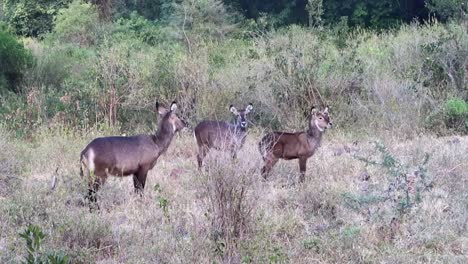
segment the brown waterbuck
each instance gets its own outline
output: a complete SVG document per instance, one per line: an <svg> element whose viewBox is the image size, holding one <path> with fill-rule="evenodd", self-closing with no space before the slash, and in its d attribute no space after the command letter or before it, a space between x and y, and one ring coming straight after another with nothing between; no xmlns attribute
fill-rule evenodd
<svg viewBox="0 0 468 264"><path fill-rule="evenodd" d="M332 123L328 111L328 106L322 112L318 111L313 107L309 119L309 129L304 132L293 133L277 132L270 133L264 136L259 143L259 149L264 161L264 165L261 171L262 175L265 179L272 168L278 161L280 159L290 160L295 159L299 159L300 177L300 182L303 182L305 176L307 159L312 156L320 145L322 139L322 135L326 129L331 127Z"/></svg>
<svg viewBox="0 0 468 264"><path fill-rule="evenodd" d="M224 151L230 151L233 158L236 158L237 153L242 147L245 141L248 123L246 117L247 114L252 111L254 105L250 104L243 110L237 110L232 104L228 109L236 116L236 120L233 124L225 121L208 121L206 120L199 123L194 130L194 135L197 143L198 149L197 159L198 163L198 168L201 169L204 157L205 157L211 148Z"/></svg>
<svg viewBox="0 0 468 264"><path fill-rule="evenodd" d="M155 165L159 156L165 152L169 146L176 132L185 127L185 122L180 119L175 113L177 105L174 101L168 110L156 103L156 108L160 116L160 119L157 132L151 135L121 136L103 137L97 138L91 141L80 154L80 162L81 164L80 173L83 177L83 168L86 172L89 180L89 190L88 197L92 203L96 201L96 192L105 182L109 175L113 175L119 177L133 175L133 180L135 192L139 192L144 189L148 171L152 169Z"/></svg>

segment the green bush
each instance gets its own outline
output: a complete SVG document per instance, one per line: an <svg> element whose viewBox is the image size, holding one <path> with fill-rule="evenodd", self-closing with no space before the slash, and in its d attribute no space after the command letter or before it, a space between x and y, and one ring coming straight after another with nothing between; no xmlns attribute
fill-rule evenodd
<svg viewBox="0 0 468 264"><path fill-rule="evenodd" d="M97 7L89 3L86 3L81 0L75 0L66 8L59 10L55 20L54 32L58 35L59 38L66 42L72 43L76 43L83 46L87 46L92 44L96 38L95 34L98 23L98 12Z"/></svg>
<svg viewBox="0 0 468 264"><path fill-rule="evenodd" d="M447 113L450 117L459 117L465 115L467 112L468 114L468 103L467 103L461 99L455 98L456 99L451 99L447 101L445 105Z"/></svg>
<svg viewBox="0 0 468 264"><path fill-rule="evenodd" d="M428 9L442 19L445 20L452 18L453 19L461 19L467 15L468 9L468 3L464 0L426 0L425 2Z"/></svg>
<svg viewBox="0 0 468 264"><path fill-rule="evenodd" d="M114 39L119 40L124 40L133 39L133 41L138 40L146 44L154 46L160 45L165 42L170 42L171 38L166 34L165 29L158 24L150 21L134 12L132 12L128 18L122 18L118 19L114 25L112 34Z"/></svg>
<svg viewBox="0 0 468 264"><path fill-rule="evenodd" d="M35 225L29 225L26 230L19 234L25 241L27 246L27 256L22 263L27 264L66 264L70 263L69 257L63 253L49 252L43 252L42 247L43 240L46 236L42 231L40 227Z"/></svg>
<svg viewBox="0 0 468 264"><path fill-rule="evenodd" d="M468 103L461 99L457 98L447 100L444 108L445 112L445 120L447 127L455 130L461 132L468 133Z"/></svg>
<svg viewBox="0 0 468 264"><path fill-rule="evenodd" d="M15 33L19 35L38 37L52 30L53 18L59 9L67 5L71 0L43 0L39 1L21 0L4 0L3 4L6 20L9 26L14 29Z"/></svg>
<svg viewBox="0 0 468 264"><path fill-rule="evenodd" d="M0 93L7 91L19 92L20 88L19 85L24 76L24 71L32 65L33 60L32 56L30 52L24 48L23 44L17 41L13 36L6 32L0 30Z"/></svg>

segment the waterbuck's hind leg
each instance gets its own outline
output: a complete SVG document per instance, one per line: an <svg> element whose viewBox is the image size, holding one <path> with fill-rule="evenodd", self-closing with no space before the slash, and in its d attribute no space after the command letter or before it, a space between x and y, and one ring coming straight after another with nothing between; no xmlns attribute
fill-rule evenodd
<svg viewBox="0 0 468 264"><path fill-rule="evenodd" d="M202 164L203 166L203 161L205 157L209 151L209 148L207 147L202 146L198 146L197 163L198 161L198 170L201 170Z"/></svg>
<svg viewBox="0 0 468 264"><path fill-rule="evenodd" d="M85 198L85 199L89 201L90 210L99 209L99 207L97 203L97 193L101 186L105 183L107 175L106 176L105 171L103 175L102 173L89 171L89 176L88 193Z"/></svg>

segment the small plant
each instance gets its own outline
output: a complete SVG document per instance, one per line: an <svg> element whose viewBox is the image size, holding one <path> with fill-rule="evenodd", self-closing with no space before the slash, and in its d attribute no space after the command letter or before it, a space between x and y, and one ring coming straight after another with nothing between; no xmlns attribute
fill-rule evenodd
<svg viewBox="0 0 468 264"><path fill-rule="evenodd" d="M163 194L163 190L160 184L156 184L154 187L155 192L157 193L156 200L158 201L159 205L159 206L163 211L164 215L169 222L170 222L169 205L169 199L164 196Z"/></svg>
<svg viewBox="0 0 468 264"><path fill-rule="evenodd" d="M26 258L22 263L29 264L65 264L70 263L68 256L62 253L54 253L56 252L48 253L43 253L41 249L42 242L46 236L42 231L40 227L35 225L30 224L25 231L19 234L26 242L28 254Z"/></svg>
<svg viewBox="0 0 468 264"><path fill-rule="evenodd" d="M356 157L358 160L362 161L367 165L377 166L385 170L385 171L388 176L388 187L383 196L382 202L390 201L400 217L409 212L412 207L421 201L423 192L431 188L433 184L428 178L428 175L426 167L430 157L427 153L421 163L414 172L410 172L409 166L404 164L388 150L384 144L375 141L375 148L380 154L380 160L377 161L362 157Z"/></svg>
<svg viewBox="0 0 468 264"><path fill-rule="evenodd" d="M303 245L304 249L309 250L313 250L318 253L320 249L321 243L320 238L316 237L312 237L303 241Z"/></svg>

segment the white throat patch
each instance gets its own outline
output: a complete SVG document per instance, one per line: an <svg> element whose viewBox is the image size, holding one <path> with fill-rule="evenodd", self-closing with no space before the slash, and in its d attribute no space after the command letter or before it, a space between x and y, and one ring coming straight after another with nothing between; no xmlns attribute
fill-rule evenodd
<svg viewBox="0 0 468 264"><path fill-rule="evenodd" d="M321 132L325 131L323 130L325 129L320 128L318 124L318 121L316 120L315 119L314 123L317 129Z"/></svg>

